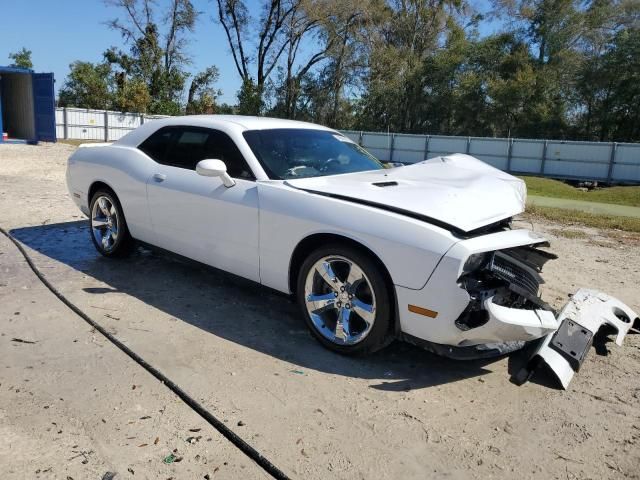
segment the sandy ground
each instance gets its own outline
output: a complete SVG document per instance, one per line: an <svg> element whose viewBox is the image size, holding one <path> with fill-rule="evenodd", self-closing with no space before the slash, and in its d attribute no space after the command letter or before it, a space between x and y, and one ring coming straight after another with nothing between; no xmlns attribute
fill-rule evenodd
<svg viewBox="0 0 640 480"><path fill-rule="evenodd" d="M197 399L292 478L505 478L636 478L640 477L640 335L629 335L623 348L611 347L605 357L592 352L567 392L555 389L549 378L541 374L520 388L509 383L509 375L523 356L480 362L454 362L399 342L365 359L347 359L328 352L310 338L294 306L284 298L241 280L141 250L124 262L100 258L90 243L86 223L69 199L64 184L64 162L74 147L62 145L28 146L0 145L0 223L23 243L47 278L76 304ZM10 243L0 240L0 460L4 478L97 478L110 469L124 478L249 478L263 473L162 386L70 312L36 281ZM524 220L519 223L547 234L559 259L546 265L544 298L559 308L578 287L597 288L616 296L640 312L640 238L624 234ZM176 447L185 460L168 466L161 460ZM186 443L190 428L201 428L202 438L194 444ZM14 342L13 337L38 342L34 344Z"/></svg>

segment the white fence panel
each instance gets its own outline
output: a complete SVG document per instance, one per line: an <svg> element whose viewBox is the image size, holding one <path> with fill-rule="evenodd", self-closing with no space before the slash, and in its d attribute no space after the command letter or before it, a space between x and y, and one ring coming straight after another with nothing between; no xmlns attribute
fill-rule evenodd
<svg viewBox="0 0 640 480"><path fill-rule="evenodd" d="M615 153L615 161L612 170L612 178L622 181L633 182L638 182L640 178L640 149L638 145L634 144L626 144L618 144Z"/></svg>
<svg viewBox="0 0 640 480"><path fill-rule="evenodd" d="M360 143L360 133L358 132L346 131L348 132L343 132L343 134L354 142L356 143Z"/></svg>
<svg viewBox="0 0 640 480"><path fill-rule="evenodd" d="M543 157L545 153L545 141L535 140L526 140L514 139L512 144L511 157L511 170L514 172L539 174L542 170Z"/></svg>
<svg viewBox="0 0 640 480"><path fill-rule="evenodd" d="M437 156L450 154L453 153L466 153L467 150L468 138L466 137L430 136L429 141L428 154L428 158L432 158Z"/></svg>
<svg viewBox="0 0 640 480"><path fill-rule="evenodd" d="M617 164L625 164L637 166L640 166L640 145L636 144L624 144L618 144L616 149L615 162Z"/></svg>
<svg viewBox="0 0 640 480"><path fill-rule="evenodd" d="M81 127L89 127L91 128L105 126L105 112L87 110L85 111L74 110L67 110L67 117L69 124Z"/></svg>
<svg viewBox="0 0 640 480"><path fill-rule="evenodd" d="M126 113L108 112L108 136L109 140L116 140L127 134L130 131L141 125L143 121L142 116L138 114Z"/></svg>
<svg viewBox="0 0 640 480"><path fill-rule="evenodd" d="M545 164L544 176L560 178L584 178L606 180L608 173L608 165L591 162L569 161L552 160L548 159Z"/></svg>
<svg viewBox="0 0 640 480"><path fill-rule="evenodd" d="M469 148L468 153L473 156L478 158L495 167L502 170L508 170L509 154L509 145L510 141L507 139L481 138L473 137L469 141Z"/></svg>
<svg viewBox="0 0 640 480"><path fill-rule="evenodd" d="M606 163L608 164L611 153L612 144L608 143L582 142L555 141L549 140L547 150L547 158L561 160L575 160L583 162Z"/></svg>
<svg viewBox="0 0 640 480"><path fill-rule="evenodd" d="M625 165L615 164L612 170L612 179L620 182L631 183L640 183L640 165L624 164Z"/></svg>
<svg viewBox="0 0 640 480"><path fill-rule="evenodd" d="M395 134L393 140L393 151L390 160L398 162L409 163L416 163L424 160L426 136L421 135L411 135Z"/></svg>
<svg viewBox="0 0 640 480"><path fill-rule="evenodd" d="M606 179L608 175L613 145L607 144L586 142L582 143L574 142L548 141L547 152L547 156L545 164L544 174L551 176L568 177L566 178L582 177L598 179Z"/></svg>
<svg viewBox="0 0 640 480"><path fill-rule="evenodd" d="M384 161L388 161L392 158L390 154L391 148L392 136L382 133L363 133L362 140L362 146L379 159Z"/></svg>
<svg viewBox="0 0 640 480"><path fill-rule="evenodd" d="M519 139L403 134L376 132L342 131L353 141L360 144L380 160L413 163L438 156L456 153L468 153L500 169L514 173L532 174L560 178L592 179L608 182L640 183L640 144ZM111 141L117 140L143 123L165 116L70 108L57 108L56 113L56 137L84 140Z"/></svg>
<svg viewBox="0 0 640 480"><path fill-rule="evenodd" d="M67 138L71 139L105 141L115 141L145 122L158 118L162 118L166 116L156 115L148 115L133 113L98 110L67 108L56 108L56 127L57 137L62 139Z"/></svg>
<svg viewBox="0 0 640 480"><path fill-rule="evenodd" d="M64 110L58 107L55 112L56 132L56 138L60 139L67 138L67 136L65 133L65 125Z"/></svg>

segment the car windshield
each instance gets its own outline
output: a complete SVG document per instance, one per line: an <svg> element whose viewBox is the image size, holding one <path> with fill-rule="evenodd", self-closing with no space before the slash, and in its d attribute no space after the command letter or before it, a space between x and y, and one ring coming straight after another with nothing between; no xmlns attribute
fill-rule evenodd
<svg viewBox="0 0 640 480"><path fill-rule="evenodd" d="M275 179L290 179L323 176L381 169L385 168L382 163L355 143L343 135L329 131L308 129L270 129L246 131L242 134L270 178Z"/></svg>

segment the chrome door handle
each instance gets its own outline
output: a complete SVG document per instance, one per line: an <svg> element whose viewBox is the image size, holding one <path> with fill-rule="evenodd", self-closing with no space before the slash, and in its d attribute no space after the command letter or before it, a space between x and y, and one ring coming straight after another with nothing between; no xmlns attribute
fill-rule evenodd
<svg viewBox="0 0 640 480"><path fill-rule="evenodd" d="M162 182L166 179L166 175L164 174L163 174L155 173L152 178L157 182Z"/></svg>

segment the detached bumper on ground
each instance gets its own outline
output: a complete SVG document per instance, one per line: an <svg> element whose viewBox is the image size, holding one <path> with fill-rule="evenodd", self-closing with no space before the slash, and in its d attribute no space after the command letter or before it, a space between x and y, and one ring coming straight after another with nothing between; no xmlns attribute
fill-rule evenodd
<svg viewBox="0 0 640 480"><path fill-rule="evenodd" d="M528 380L537 368L546 365L554 374L564 389L567 388L574 375L580 368L597 334L615 334L615 343L620 347L631 327L640 328L640 321L637 313L617 299L596 290L580 289L565 306L557 318L559 326L555 331L548 333L525 366L513 379L520 384Z"/></svg>

